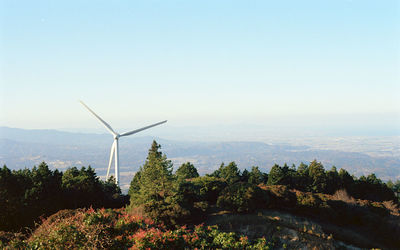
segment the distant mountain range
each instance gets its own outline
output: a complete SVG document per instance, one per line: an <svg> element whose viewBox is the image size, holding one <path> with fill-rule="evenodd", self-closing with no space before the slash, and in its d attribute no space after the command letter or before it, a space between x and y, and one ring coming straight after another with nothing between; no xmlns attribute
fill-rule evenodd
<svg viewBox="0 0 400 250"><path fill-rule="evenodd" d="M221 163L235 161L241 169L259 166L262 170L267 171L276 163L281 165L285 163L298 166L301 162L308 163L315 159L322 162L327 169L334 165L338 168L345 168L352 174L358 175L374 173L382 179L400 179L400 157L394 156L372 156L365 153L336 150L316 149L315 147L284 144L275 144L259 142L204 142L169 140L159 138L134 136L120 139L120 146L121 182L123 189L127 188L134 174L144 162L153 138L163 147L161 149L174 164L175 168L187 161L192 162L198 169L201 174L209 173L218 168ZM5 127L0 127L0 164L6 164L10 169L30 168L44 161L48 163L50 167L62 170L72 166L86 166L91 165L101 177L105 175L111 145L114 139L108 134L73 133L54 130L29 130Z"/></svg>

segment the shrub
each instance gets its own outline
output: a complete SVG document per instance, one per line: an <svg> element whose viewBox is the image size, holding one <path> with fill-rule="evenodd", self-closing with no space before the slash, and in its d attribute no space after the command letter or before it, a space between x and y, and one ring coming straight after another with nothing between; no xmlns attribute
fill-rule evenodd
<svg viewBox="0 0 400 250"><path fill-rule="evenodd" d="M297 201L298 205L310 208L318 208L321 204L322 203L321 199L317 196L311 193L296 192Z"/></svg>
<svg viewBox="0 0 400 250"><path fill-rule="evenodd" d="M169 231L163 224L155 224L152 220L130 214L124 210L86 209L78 209L76 210L64 210L50 217L39 226L27 240L20 236L12 235L12 233L0 233L0 247L7 249L95 249L101 248L112 249L189 249L267 249L269 243L264 240L258 240L254 243L250 241L246 237L231 233L220 231L217 226L207 226L199 225L194 227L194 229L189 229L184 226Z"/></svg>
<svg viewBox="0 0 400 250"><path fill-rule="evenodd" d="M199 200L203 201L207 201L209 205L213 205L217 203L217 199L220 193L227 185L227 183L225 182L220 178L208 176L203 176L201 177L195 178L190 181L197 187Z"/></svg>
<svg viewBox="0 0 400 250"><path fill-rule="evenodd" d="M270 207L279 208L293 208L296 206L297 200L296 195L287 188L289 187L282 185L271 185L267 186L263 184L260 184L259 187L267 192L270 198L270 202L269 205Z"/></svg>
<svg viewBox="0 0 400 250"><path fill-rule="evenodd" d="M267 207L268 203L268 198L267 193L254 184L239 182L226 187L218 198L217 205L219 207L228 210L241 213L244 212L249 212L253 211L258 208Z"/></svg>

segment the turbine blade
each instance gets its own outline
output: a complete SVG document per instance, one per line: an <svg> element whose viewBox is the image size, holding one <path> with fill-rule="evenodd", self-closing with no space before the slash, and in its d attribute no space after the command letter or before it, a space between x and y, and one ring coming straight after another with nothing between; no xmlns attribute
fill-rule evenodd
<svg viewBox="0 0 400 250"><path fill-rule="evenodd" d="M82 102L84 101L80 101L80 102L84 107L88 109L88 111L92 113L107 129L108 131L109 129L109 132L115 136L117 135L117 134L108 123L107 123L101 118L93 111L84 103Z"/></svg>
<svg viewBox="0 0 400 250"><path fill-rule="evenodd" d="M168 121L166 119L165 121L159 122L145 127L135 130L128 132L123 133L119 136L123 137L121 136L126 136L137 133L139 132L150 128L164 123Z"/></svg>
<svg viewBox="0 0 400 250"><path fill-rule="evenodd" d="M115 150L114 151L115 147L115 139L112 145L110 155L108 167L107 171L106 180L107 181L108 179L111 166L113 157Z"/></svg>

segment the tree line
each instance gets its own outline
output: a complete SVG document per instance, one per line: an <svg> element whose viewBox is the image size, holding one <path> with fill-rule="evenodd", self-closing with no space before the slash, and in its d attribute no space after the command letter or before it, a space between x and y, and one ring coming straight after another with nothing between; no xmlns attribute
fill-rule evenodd
<svg viewBox="0 0 400 250"><path fill-rule="evenodd" d="M200 177L194 165L188 162L183 164L173 174L173 167L171 162L160 150L161 146L153 141L146 162L135 175L131 183L129 191L131 209L142 208L146 214L154 219L170 225L189 222L197 219L201 220L201 215L209 212L213 209L222 209L237 212L250 212L260 208L267 208L271 197L265 187L275 185L282 185L289 189L312 193L333 194L339 190L346 190L350 196L355 198L376 201L389 201L398 202L394 191L400 191L400 185L394 184L388 185L380 180L374 174L358 177L352 176L344 169L337 170L335 166L326 171L321 163L314 160L309 165L302 163L298 167L285 165L284 166L274 165L268 174L263 172L256 166L252 167L250 171L246 170L240 171L236 163L232 162L226 165L222 163L219 168L212 173Z"/></svg>
<svg viewBox="0 0 400 250"><path fill-rule="evenodd" d="M376 201L383 201L390 200L398 202L394 192L400 192L400 181L384 183L373 174L359 177L351 176L346 170L333 167L329 170L325 170L323 165L315 160L308 165L303 163L298 166L285 166L274 165L268 173L262 172L259 167L253 166L250 171L246 169L241 172L235 161L228 164L222 163L219 168L212 173L200 176L195 166L188 162L183 164L173 173L173 163L161 152L161 147L157 142L153 141L145 163L134 176L131 182L128 196L124 196L112 177L106 181L99 180L93 168L89 167L79 169L75 167L68 169L64 172L49 169L48 165L44 162L32 169L10 170L5 166L0 169L0 230L18 230L24 227L34 225L40 216L47 216L62 209L84 207L100 207L113 208L127 206L128 209L142 209L145 214L155 220L168 225L196 222L200 222L207 213L220 209L241 213L251 212L259 208L267 208L273 203L271 193L265 188L280 185L288 189L314 193L332 194L339 190L346 190L349 195L355 198Z"/></svg>
<svg viewBox="0 0 400 250"><path fill-rule="evenodd" d="M63 172L56 170L51 170L44 161L40 165L31 169L15 170L11 170L4 166L0 170L0 230L10 231L22 229L26 227L31 227L37 222L41 216L46 217L62 209L85 207L123 207L127 202L127 197L122 195L120 190L112 177L107 181L100 181L93 168L89 167L79 169L75 167L70 168Z"/></svg>

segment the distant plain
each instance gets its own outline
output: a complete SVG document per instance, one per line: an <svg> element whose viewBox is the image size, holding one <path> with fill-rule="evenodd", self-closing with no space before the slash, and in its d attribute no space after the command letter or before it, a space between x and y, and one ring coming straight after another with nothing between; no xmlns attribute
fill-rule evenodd
<svg viewBox="0 0 400 250"><path fill-rule="evenodd" d="M121 185L123 190L127 189L134 174L144 163L149 148L153 139L162 145L162 150L173 163L175 169L185 162L190 161L196 166L201 174L209 173L218 168L221 163L235 161L241 169L249 169L253 166L258 166L264 171L268 171L275 163L282 165L286 163L290 166L294 163L297 167L301 162L308 163L315 159L322 162L327 170L336 165L337 169L344 168L356 176L366 175L374 173L383 180L393 180L400 179L400 136L389 135L385 136L313 135L286 135L274 136L271 131L267 132L257 131L247 137L231 131L234 135L228 136L229 130L225 129L226 133L212 135L205 129L198 129L192 135L183 131L180 137L175 134L172 128L169 132L162 131L162 137L153 137L145 133L141 136L135 136L131 138L124 138L120 141ZM56 168L62 171L72 166L78 167L92 165L101 178L105 178L112 136L105 134L67 132L55 130L28 130L0 127L0 164L5 164L12 169L30 168L45 160L51 168ZM235 139L235 135L240 136L246 140Z"/></svg>

